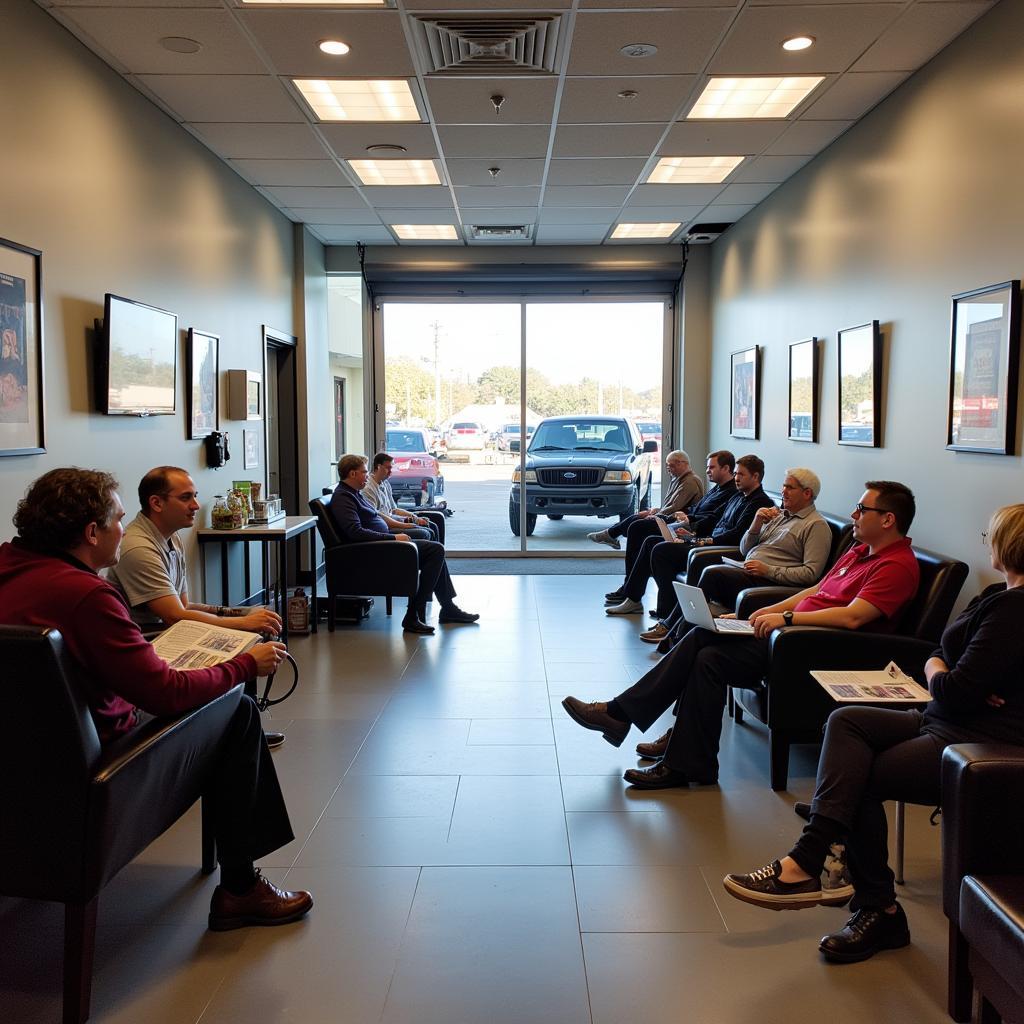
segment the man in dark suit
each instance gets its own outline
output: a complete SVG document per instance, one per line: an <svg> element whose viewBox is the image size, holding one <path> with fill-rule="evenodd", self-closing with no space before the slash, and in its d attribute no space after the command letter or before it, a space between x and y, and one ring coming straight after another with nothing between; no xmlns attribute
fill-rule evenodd
<svg viewBox="0 0 1024 1024"><path fill-rule="evenodd" d="M419 553L419 583L415 595L410 599L407 613L402 623L404 631L425 635L433 634L434 628L426 623L426 604L434 593L441 604L438 623L472 623L480 619L478 614L465 612L454 604L455 591L446 565L444 547L433 541L411 538L405 533L392 533L383 518L360 493L366 485L369 474L366 457L348 454L339 459L338 468L340 483L333 493L328 510L343 543L361 543L373 541L395 541L415 544Z"/></svg>

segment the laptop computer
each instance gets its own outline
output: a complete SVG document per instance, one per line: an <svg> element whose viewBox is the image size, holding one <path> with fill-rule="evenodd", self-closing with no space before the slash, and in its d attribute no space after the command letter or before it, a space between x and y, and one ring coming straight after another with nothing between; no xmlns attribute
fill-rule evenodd
<svg viewBox="0 0 1024 1024"><path fill-rule="evenodd" d="M684 618L693 625L720 633L727 633L735 635L753 635L753 624L748 620L714 618L705 596L700 588L674 581L673 584Z"/></svg>
<svg viewBox="0 0 1024 1024"><path fill-rule="evenodd" d="M690 539L692 535L691 531L687 528L677 523L674 524L677 529L674 529L664 520L660 517L655 517L658 528L662 536L665 541L672 542L678 539Z"/></svg>

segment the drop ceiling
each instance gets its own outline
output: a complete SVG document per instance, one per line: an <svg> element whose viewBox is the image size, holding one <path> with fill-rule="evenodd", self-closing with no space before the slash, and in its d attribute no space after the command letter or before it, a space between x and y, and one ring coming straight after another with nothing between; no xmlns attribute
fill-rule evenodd
<svg viewBox="0 0 1024 1024"><path fill-rule="evenodd" d="M812 3L761 0L388 0L388 6L250 3L239 0L35 0L74 35L294 221L303 223L326 244L425 244L399 239L389 225L455 224L457 245L494 245L471 240L470 226L528 225L527 245L606 244L618 223L678 223L675 242L700 223L735 223L994 5L992 0L825 0ZM418 101L421 122L321 123L303 101L292 79L406 79ZM710 76L821 75L825 80L787 118L770 120L686 120ZM437 161L442 185L364 186L347 161L386 157ZM662 157L743 156L738 166L719 184L647 184L647 177ZM485 65L459 55L460 40L485 37L492 22L513 27L513 43L488 49ZM317 46L324 39L342 39L351 49L343 56L326 56ZM799 52L783 51L781 41L797 35L813 36L814 46ZM630 44L647 44L648 56L626 56ZM403 147L404 151L367 152L381 145Z"/></svg>

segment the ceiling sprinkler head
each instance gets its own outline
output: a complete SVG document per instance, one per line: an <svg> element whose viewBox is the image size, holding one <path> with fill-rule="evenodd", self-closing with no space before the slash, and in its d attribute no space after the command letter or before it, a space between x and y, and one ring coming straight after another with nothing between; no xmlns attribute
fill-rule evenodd
<svg viewBox="0 0 1024 1024"><path fill-rule="evenodd" d="M638 91L628 89L622 91L617 94L619 98L627 101L636 99L638 96Z"/></svg>
<svg viewBox="0 0 1024 1024"><path fill-rule="evenodd" d="M505 97L500 94L495 94L490 96L490 101L493 105L496 117L500 114L500 109L505 101Z"/></svg>
<svg viewBox="0 0 1024 1024"><path fill-rule="evenodd" d="M624 56L631 58L645 58L653 56L658 52L657 46L650 43L632 43L620 48L619 52Z"/></svg>
<svg viewBox="0 0 1024 1024"><path fill-rule="evenodd" d="M501 172L501 169L498 167L488 167L488 172L492 178L496 178Z"/></svg>

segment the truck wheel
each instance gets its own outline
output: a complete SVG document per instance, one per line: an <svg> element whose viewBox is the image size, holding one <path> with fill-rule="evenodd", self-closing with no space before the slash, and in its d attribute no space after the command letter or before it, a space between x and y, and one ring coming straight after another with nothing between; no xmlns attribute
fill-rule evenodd
<svg viewBox="0 0 1024 1024"><path fill-rule="evenodd" d="M552 521L560 521L564 519L564 515L560 514L550 514L546 517Z"/></svg>
<svg viewBox="0 0 1024 1024"><path fill-rule="evenodd" d="M631 502L629 508L619 515L619 521L622 522L634 515L636 515L639 509L640 500L639 495L638 488L633 488L631 492Z"/></svg>

